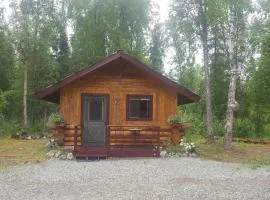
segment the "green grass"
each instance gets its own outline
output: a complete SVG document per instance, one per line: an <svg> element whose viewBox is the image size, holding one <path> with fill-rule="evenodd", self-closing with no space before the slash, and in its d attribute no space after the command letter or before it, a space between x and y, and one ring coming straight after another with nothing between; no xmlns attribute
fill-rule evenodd
<svg viewBox="0 0 270 200"><path fill-rule="evenodd" d="M225 162L231 162L247 164L252 168L256 168L260 166L266 165L270 165L270 148L268 145L256 144L251 144L240 142L234 142L233 144L233 148L230 150L225 150L223 146L223 142L221 138L220 140L213 144L208 144L204 142L200 142L202 143L198 146L198 151L200 155L200 157L204 159L208 159Z"/></svg>
<svg viewBox="0 0 270 200"><path fill-rule="evenodd" d="M45 146L46 144L46 140L19 140L11 139L6 137L4 138L0 138L0 170L7 169L10 167L24 164L33 163L37 163L46 160L47 147Z"/></svg>

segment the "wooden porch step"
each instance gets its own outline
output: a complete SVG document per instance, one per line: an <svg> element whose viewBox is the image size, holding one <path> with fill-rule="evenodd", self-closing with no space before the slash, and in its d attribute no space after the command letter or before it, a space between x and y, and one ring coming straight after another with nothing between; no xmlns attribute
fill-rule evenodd
<svg viewBox="0 0 270 200"><path fill-rule="evenodd" d="M104 147L80 147L79 149L78 147L76 154L75 152L75 157L108 157L109 155L108 149Z"/></svg>
<svg viewBox="0 0 270 200"><path fill-rule="evenodd" d="M79 148L78 148L76 154L75 152L75 157L78 158L84 157L91 158L98 157L96 158L103 157L159 157L159 152L155 149L152 147L111 147L110 149L103 147L81 147Z"/></svg>

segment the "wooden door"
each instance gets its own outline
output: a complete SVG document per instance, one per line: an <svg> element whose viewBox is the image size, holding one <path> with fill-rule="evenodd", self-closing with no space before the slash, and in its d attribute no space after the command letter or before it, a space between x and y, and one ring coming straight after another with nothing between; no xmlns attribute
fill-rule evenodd
<svg viewBox="0 0 270 200"><path fill-rule="evenodd" d="M106 128L108 112L108 96L106 95L96 95L93 94L89 95L83 95L83 126L84 124L83 133L83 145L86 146L104 146L106 142Z"/></svg>

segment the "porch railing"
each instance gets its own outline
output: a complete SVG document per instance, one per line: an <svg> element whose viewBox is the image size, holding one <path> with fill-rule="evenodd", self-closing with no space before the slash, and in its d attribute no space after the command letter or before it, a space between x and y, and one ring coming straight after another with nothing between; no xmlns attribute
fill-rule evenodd
<svg viewBox="0 0 270 200"><path fill-rule="evenodd" d="M164 134L160 132L165 130L162 129L158 126L147 126L141 125L137 126L131 125L107 125L106 128L107 130L105 147L109 153L115 151L125 151L125 150L129 151L134 150L132 151L150 152L150 150L153 154L153 156L159 156L160 152L161 142L162 144L161 138ZM83 127L80 125L76 125L78 126L74 126L74 137L72 138L73 142L74 150L75 155L78 151L79 147L82 146L82 131Z"/></svg>
<svg viewBox="0 0 270 200"><path fill-rule="evenodd" d="M106 145L109 150L120 149L125 149L144 150L149 149L147 150L151 150L154 152L155 156L159 156L160 152L160 144L161 146L160 137L160 127L158 126L145 126L141 125L137 126L131 125L107 125L107 132Z"/></svg>

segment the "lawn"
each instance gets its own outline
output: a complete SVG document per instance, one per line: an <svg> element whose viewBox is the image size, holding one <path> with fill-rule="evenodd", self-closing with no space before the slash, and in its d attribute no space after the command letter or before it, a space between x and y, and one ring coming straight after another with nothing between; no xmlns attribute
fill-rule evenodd
<svg viewBox="0 0 270 200"><path fill-rule="evenodd" d="M18 140L7 138L0 138L0 170L6 169L12 166L15 166L23 164L34 163L38 163L42 161L46 160L46 154L47 150L46 145L46 140Z"/></svg>
<svg viewBox="0 0 270 200"><path fill-rule="evenodd" d="M198 151L200 155L200 157L204 159L208 159L225 162L231 162L242 163L247 164L254 168L258 167L262 165L270 165L270 147L269 145L261 144L251 144L240 142L234 142L233 144L233 148L230 150L224 150L223 143L222 139L215 142L217 143L212 144L208 144L203 142L198 146Z"/></svg>
<svg viewBox="0 0 270 200"><path fill-rule="evenodd" d="M206 159L219 161L224 162L232 162L248 164L253 168L258 167L262 165L270 165L270 145L253 144L249 144L240 142L234 142L234 146L232 150L224 151L222 139L213 144L208 144L202 140L199 145L197 143L199 155L202 159ZM38 163L42 161L46 160L46 155L47 151L46 144L47 140L18 140L7 138L0 138L0 170L6 169L12 166L14 166L31 163Z"/></svg>

